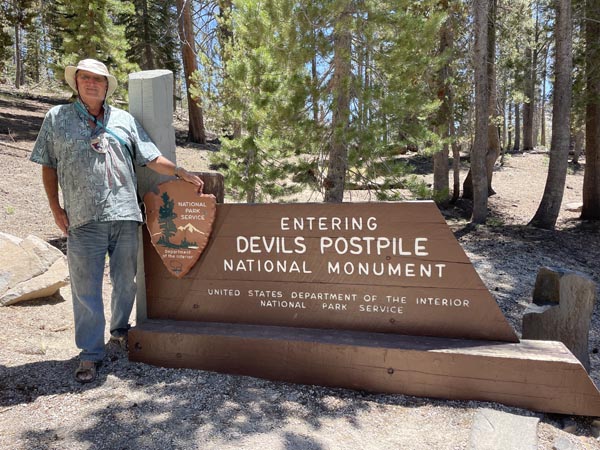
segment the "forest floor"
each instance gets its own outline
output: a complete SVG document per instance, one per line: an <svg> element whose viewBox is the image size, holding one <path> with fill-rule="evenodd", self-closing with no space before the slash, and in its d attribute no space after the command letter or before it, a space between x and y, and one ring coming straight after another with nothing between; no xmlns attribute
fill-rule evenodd
<svg viewBox="0 0 600 450"><path fill-rule="evenodd" d="M128 361L123 353L112 347L96 383L81 386L72 379L77 357L73 335L69 286L53 297L0 308L0 449L138 449L187 448L252 449L467 449L475 411L483 407L520 415L539 417L538 436L540 449L551 449L558 438L565 438L576 449L600 449L600 442L592 435L591 418L539 413L498 404L472 401L451 401L290 384L202 371L160 368ZM489 199L490 217L486 226L469 227L465 201L443 210L446 220L512 326L520 334L523 313L529 303L539 267L554 266L583 273L600 286L600 225L578 221L578 213L567 210L567 205L581 201L585 160L578 166L569 166L564 199L556 229L552 232L527 227L542 197L548 166L548 151L541 149L531 152L510 154L494 174L495 195ZM52 105L65 102L66 97L16 94L0 85L0 231L24 238L31 233L64 249L64 241L53 222L43 190L39 166L27 160L44 115ZM178 163L191 170L207 170L210 152L193 145L177 145ZM597 301L590 333L591 378L600 387L600 307ZM349 192L348 200L369 200L369 192ZM105 276L105 299L110 299L110 280ZM306 192L300 200L318 200L314 193ZM573 433L562 430L567 422L577 426ZM423 177L431 179L426 169Z"/></svg>

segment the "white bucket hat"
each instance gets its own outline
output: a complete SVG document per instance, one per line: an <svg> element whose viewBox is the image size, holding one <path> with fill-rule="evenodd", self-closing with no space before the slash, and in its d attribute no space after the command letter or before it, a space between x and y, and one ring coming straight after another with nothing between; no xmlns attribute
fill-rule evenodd
<svg viewBox="0 0 600 450"><path fill-rule="evenodd" d="M77 66L67 66L65 69L65 80L73 90L77 93L77 86L75 78L76 72L79 70L84 70L99 75L105 76L108 81L108 87L106 95L107 98L114 93L118 84L116 78L108 72L107 67L102 62L92 59L84 59L79 62Z"/></svg>

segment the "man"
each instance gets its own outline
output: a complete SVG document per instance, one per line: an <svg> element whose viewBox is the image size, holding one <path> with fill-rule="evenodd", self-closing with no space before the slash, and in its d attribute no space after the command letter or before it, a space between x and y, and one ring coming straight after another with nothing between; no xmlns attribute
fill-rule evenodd
<svg viewBox="0 0 600 450"><path fill-rule="evenodd" d="M68 238L67 256L70 274L74 312L76 345L81 351L75 377L79 382L86 383L96 380L97 371L104 356L104 339L105 321L102 294L102 284L106 253L110 256L110 273L112 285L110 332L111 339L122 344L126 343L128 324L136 292L135 277L137 269L138 227L143 220L137 197L137 182L134 166L146 166L160 174L175 176L196 185L200 193L204 184L199 177L177 166L163 156L137 121L127 112L108 105L106 101L117 87L117 81L102 63L91 58L65 68L65 80L78 95L75 103L53 107L46 115L31 156L31 160L42 165L43 182L55 223ZM63 207L59 200L59 186L62 193Z"/></svg>

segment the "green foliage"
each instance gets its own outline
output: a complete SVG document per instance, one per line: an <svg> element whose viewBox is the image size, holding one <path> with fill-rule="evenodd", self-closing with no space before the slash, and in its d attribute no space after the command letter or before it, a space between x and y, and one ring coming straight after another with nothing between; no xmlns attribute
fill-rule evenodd
<svg viewBox="0 0 600 450"><path fill-rule="evenodd" d="M74 2L70 0L56 0L57 23L61 37L60 56L56 63L55 69L59 79L63 77L64 67L68 65L75 65L80 59L93 58L104 62L119 82L118 96L126 97L126 87L129 73L138 70L138 65L127 60L126 55L129 45L125 37L125 25L119 24L119 18L134 13L134 8L131 2L114 0L85 0Z"/></svg>
<svg viewBox="0 0 600 450"><path fill-rule="evenodd" d="M192 96L199 99L209 129L220 135L223 150L214 153L213 163L225 166L226 192L239 201L271 201L306 187L322 192L332 145L341 134L347 157L347 188L372 189L380 199L399 199L410 190L415 197L430 198L430 187L409 175L417 169L404 163L406 149L428 158L450 142L439 113L445 93L440 93L439 70L449 63L448 83L453 94L453 111L449 111L465 151L470 145L473 126L472 22L470 2L440 2L436 0L227 0L216 2L193 2L198 58L201 69L195 74ZM64 66L91 56L105 62L121 83L118 95L125 97L128 73L143 68L164 68L179 72L177 27L173 0L82 0L9 0L0 2L0 72L4 83L17 72L14 62L15 24L19 27L26 82L32 83L49 76L61 79ZM538 51L538 84L546 48L552 60L552 38L553 12L550 1L504 0L498 3L496 26L497 48L495 61L499 104L526 102L524 88L529 62L525 55L525 46ZM574 0L574 73L573 134L584 126L586 98L584 57L584 0ZM342 80L333 80L335 33L345 12L343 30L352 34L351 75ZM349 88L350 118L334 130L333 116L342 86ZM449 22L452 28L454 48L439 54L440 28ZM502 111L492 116L492 122L501 125Z"/></svg>
<svg viewBox="0 0 600 450"><path fill-rule="evenodd" d="M305 61L297 61L294 55L294 42L289 40L293 24L283 14L290 10L274 8L274 2L263 3L251 0L237 2L231 21L236 24L235 46L230 45L226 52L231 56L226 65L226 75L219 86L219 92L216 96L206 87L212 85L208 79L201 79L199 85L205 87L199 96L209 103L203 105L206 111L213 111L212 105L219 105L220 115L212 119L233 134L236 122L244 125L244 133L223 141L221 151L211 160L215 164L225 164L227 168L225 177L227 190L235 199L256 202L268 201L297 191L298 187L293 184L291 177L296 170L295 153L297 143L304 140L306 135L303 131L305 101L307 89L304 83L306 76Z"/></svg>
<svg viewBox="0 0 600 450"><path fill-rule="evenodd" d="M25 43L26 53L24 59L26 78L36 83L40 82L43 75L44 68L46 67L46 61L47 57L44 44L45 43L43 31L43 25L41 16L36 16L26 27L26 39Z"/></svg>
<svg viewBox="0 0 600 450"><path fill-rule="evenodd" d="M8 46L14 44L13 58L16 63L15 73L19 79L17 85L25 79L24 74L17 69L22 61L25 52L23 46L23 29L30 25L36 14L34 0L14 0L1 3L0 10L2 14L0 14L0 55L3 61L9 55L11 50ZM12 32L12 35L7 32L9 26ZM3 69L6 63L2 62L0 66Z"/></svg>
<svg viewBox="0 0 600 450"><path fill-rule="evenodd" d="M3 2L0 5L0 81L2 81L3 74L4 74L7 68L7 61L11 54L11 48L13 41L11 36L8 31L9 21L8 23L7 4Z"/></svg>
<svg viewBox="0 0 600 450"><path fill-rule="evenodd" d="M429 130L429 123L440 105L430 77L448 56L436 57L437 34L445 15L437 10L435 1L412 2L407 0L354 2L346 1L237 0L228 26L233 27L234 39L225 52L230 56L223 68L224 74L220 82L215 80L219 73L215 68L206 70L197 78L204 109L212 123L234 135L236 122L244 127L234 138L224 141L221 153L215 155L212 162L227 167L225 175L228 191L238 200L266 201L288 193L303 184L320 189L333 136L331 112L337 95L332 89L333 55L332 25L342 11L351 10L351 19L348 26L353 36L352 58L355 62L351 79L340 81L350 84L351 100L350 121L343 127L348 156L348 185L398 185L407 172L400 164L385 164L396 156L400 148L410 146L434 151L441 146L440 138ZM205 56L202 63L209 65L211 60Z"/></svg>
<svg viewBox="0 0 600 450"><path fill-rule="evenodd" d="M177 35L177 22L175 2L171 0L166 1L152 0L132 0L135 9L133 13L128 10L121 14L122 22L125 26L125 35L130 46L126 53L128 60L139 65L142 70L167 69L175 73L179 70L180 65L177 56L179 49L179 43Z"/></svg>

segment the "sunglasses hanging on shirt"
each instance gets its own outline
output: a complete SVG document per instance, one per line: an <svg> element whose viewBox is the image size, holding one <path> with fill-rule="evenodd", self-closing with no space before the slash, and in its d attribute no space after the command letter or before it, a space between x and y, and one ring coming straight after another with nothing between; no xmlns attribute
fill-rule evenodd
<svg viewBox="0 0 600 450"><path fill-rule="evenodd" d="M104 133L92 139L91 140L91 148L96 152L100 154L106 154L108 150L108 146L109 144L106 137Z"/></svg>

